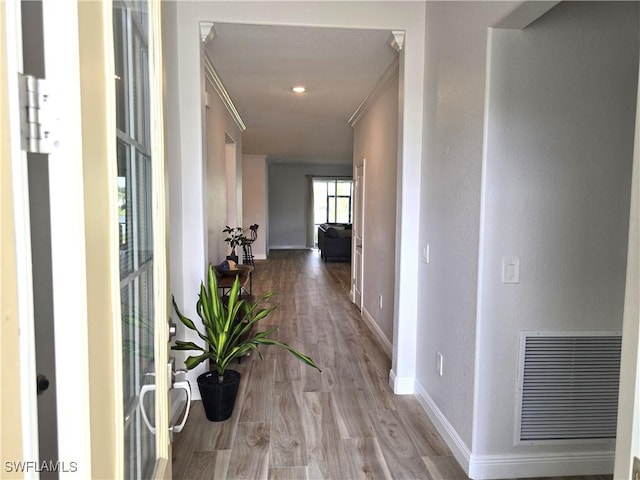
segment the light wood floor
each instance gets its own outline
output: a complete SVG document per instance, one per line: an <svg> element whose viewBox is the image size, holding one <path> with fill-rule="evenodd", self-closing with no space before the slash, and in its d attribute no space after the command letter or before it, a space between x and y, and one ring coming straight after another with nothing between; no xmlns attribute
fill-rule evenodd
<svg viewBox="0 0 640 480"><path fill-rule="evenodd" d="M255 294L275 290L278 308L262 325L279 325L278 338L311 356L323 369L322 374L302 364L289 354L274 348L264 348L262 361L255 354L233 368L241 372L242 380L233 416L225 422L209 422L205 417L201 401L194 402L189 420L183 432L176 434L173 449L173 471L175 479L390 479L468 479L413 396L394 396L387 383L391 362L361 319L359 312L348 299L350 263L323 263L317 251L272 251L269 260L257 263L253 286ZM575 480L596 480L608 477L571 477Z"/></svg>

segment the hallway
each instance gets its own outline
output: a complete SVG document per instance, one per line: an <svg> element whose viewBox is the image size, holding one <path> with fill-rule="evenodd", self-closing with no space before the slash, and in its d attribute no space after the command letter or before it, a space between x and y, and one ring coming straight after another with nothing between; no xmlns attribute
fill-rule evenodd
<svg viewBox="0 0 640 480"><path fill-rule="evenodd" d="M453 480L467 478L413 396L394 396L387 383L391 362L379 346L348 297L351 265L347 263L323 263L317 251L288 251L271 251L269 260L257 263L253 286L253 292L275 291L278 308L261 326L280 325L278 338L312 357L324 371L320 373L304 365L286 352L268 348L262 349L264 360L255 355L235 367L243 376L233 416L225 422L215 423L206 420L201 402L195 402L185 429L175 436L173 448L173 473L175 479L348 479L379 478Z"/></svg>

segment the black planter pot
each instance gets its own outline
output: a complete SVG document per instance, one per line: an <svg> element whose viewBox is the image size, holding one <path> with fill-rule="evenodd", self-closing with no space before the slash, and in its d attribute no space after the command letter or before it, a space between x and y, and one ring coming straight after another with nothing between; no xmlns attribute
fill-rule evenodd
<svg viewBox="0 0 640 480"><path fill-rule="evenodd" d="M223 382L219 384L217 372L213 371L206 372L198 377L197 380L206 416L208 420L215 422L227 420L232 415L241 376L239 372L226 369Z"/></svg>

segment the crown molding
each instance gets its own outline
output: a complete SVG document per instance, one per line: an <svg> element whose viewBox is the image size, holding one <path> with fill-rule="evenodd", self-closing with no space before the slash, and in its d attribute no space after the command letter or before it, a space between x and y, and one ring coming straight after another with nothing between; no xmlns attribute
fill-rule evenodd
<svg viewBox="0 0 640 480"><path fill-rule="evenodd" d="M393 30L391 33L392 37L390 41L390 46L394 49L399 52L403 49L404 45L405 37L405 30Z"/></svg>
<svg viewBox="0 0 640 480"><path fill-rule="evenodd" d="M214 67L211 60L205 51L203 54L203 66L206 79L209 81L216 91L230 115L243 133L247 129L246 125L243 120L234 103L223 84Z"/></svg>
<svg viewBox="0 0 640 480"><path fill-rule="evenodd" d="M201 21L199 25L200 30L201 42L205 43L212 40L216 37L216 32L214 28L214 22L207 22Z"/></svg>
<svg viewBox="0 0 640 480"><path fill-rule="evenodd" d="M378 98L386 89L399 75L399 57L396 57L387 68L378 81L372 90L362 102L348 120L349 126L350 124L353 128L375 102Z"/></svg>

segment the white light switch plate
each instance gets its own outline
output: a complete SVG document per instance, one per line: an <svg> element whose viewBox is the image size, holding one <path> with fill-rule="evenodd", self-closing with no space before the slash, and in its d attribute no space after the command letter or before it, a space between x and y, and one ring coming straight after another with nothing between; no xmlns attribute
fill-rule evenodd
<svg viewBox="0 0 640 480"><path fill-rule="evenodd" d="M502 264L502 284L515 284L519 283L520 277L520 265L519 258L515 257L504 257Z"/></svg>
<svg viewBox="0 0 640 480"><path fill-rule="evenodd" d="M422 256L422 261L427 264L430 263L430 248L429 244L428 244L423 247Z"/></svg>

